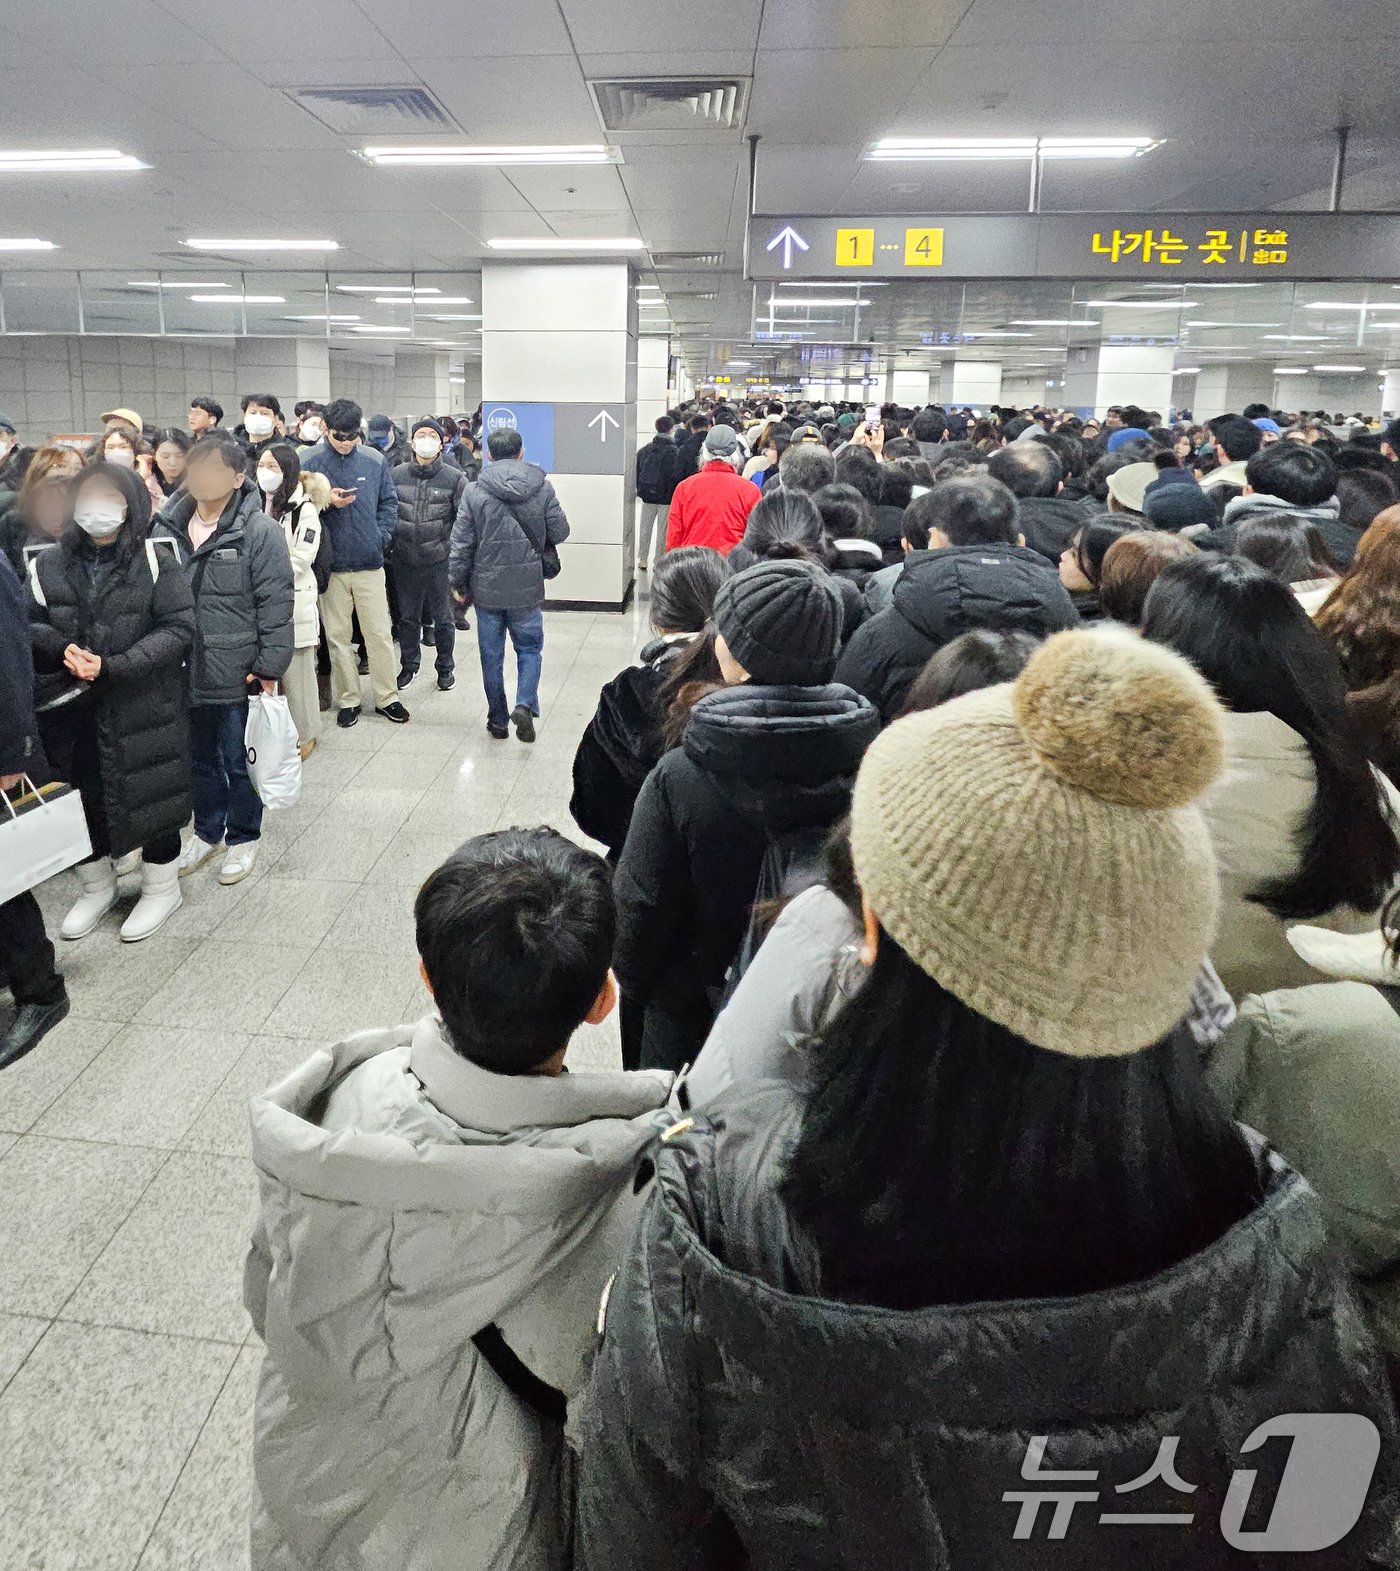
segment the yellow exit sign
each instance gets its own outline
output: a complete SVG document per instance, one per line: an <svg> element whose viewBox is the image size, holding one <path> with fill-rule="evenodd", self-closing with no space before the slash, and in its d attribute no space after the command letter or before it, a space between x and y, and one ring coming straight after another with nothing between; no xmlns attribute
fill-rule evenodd
<svg viewBox="0 0 1400 1571"><path fill-rule="evenodd" d="M838 228L836 232L834 262L837 267L874 267L877 234L873 227L857 228ZM903 253L905 267L941 267L944 260L944 228L909 228L904 231ZM880 250L898 250L897 244L881 244Z"/></svg>

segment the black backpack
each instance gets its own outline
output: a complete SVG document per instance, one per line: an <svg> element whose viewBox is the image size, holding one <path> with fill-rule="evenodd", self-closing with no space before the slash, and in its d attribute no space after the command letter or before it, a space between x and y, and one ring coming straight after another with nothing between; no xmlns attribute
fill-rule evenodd
<svg viewBox="0 0 1400 1571"><path fill-rule="evenodd" d="M828 826L797 829L769 839L761 865L748 925L738 953L727 974L721 1002L726 1005L755 956L772 922L760 923L761 917L770 914L774 902L788 903L807 890L827 880L826 845L831 832Z"/></svg>
<svg viewBox="0 0 1400 1571"><path fill-rule="evenodd" d="M674 450L668 453L662 442L652 442L640 452L637 463L636 486L638 496L645 502L658 502L664 500L672 466L675 458Z"/></svg>

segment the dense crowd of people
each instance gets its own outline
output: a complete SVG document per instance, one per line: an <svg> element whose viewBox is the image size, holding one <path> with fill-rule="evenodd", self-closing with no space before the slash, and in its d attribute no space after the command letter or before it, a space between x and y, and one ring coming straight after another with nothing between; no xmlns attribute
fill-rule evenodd
<svg viewBox="0 0 1400 1571"><path fill-rule="evenodd" d="M1400 1565L1400 1178L1389 1150L1400 1104L1400 429L1250 407L1197 425L1126 407L1091 421L1065 412L697 401L660 417L635 464L651 641L603 690L574 757L571 814L604 857L550 830L520 826L469 839L417 891L414 934L432 1011L330 1044L251 1104L260 1204L244 1298L265 1350L255 1421L255 1571L469 1566L513 1571L938 1567L1217 1568L1253 1559L1244 1514L1289 1491L1290 1551L1333 1566ZM442 420L399 434L344 401L297 411L298 451L264 396L248 401L241 441L212 421L193 443L104 444L74 476L50 457L17 504L27 589L0 563L0 632L39 674L39 721L0 742L0 784L42 743L81 790L95 849L63 936L90 930L115 900L114 858L140 850L144 893L122 937L153 931L181 876L219 853L228 878L256 857L259 807L233 754L248 684L285 685L311 726L318 635L326 634L340 725L359 720L362 657L380 715L399 721L426 644L447 687L465 598L473 600L492 736L534 739L545 589L569 524L515 432L493 432L479 477L450 465ZM1361 1487L1261 1444L1323 1415L1374 1439ZM568 1074L571 1037L618 1011L622 1070ZM9 974L17 1002L55 1010L51 956ZM507 635L520 673L513 710L500 673Z"/></svg>

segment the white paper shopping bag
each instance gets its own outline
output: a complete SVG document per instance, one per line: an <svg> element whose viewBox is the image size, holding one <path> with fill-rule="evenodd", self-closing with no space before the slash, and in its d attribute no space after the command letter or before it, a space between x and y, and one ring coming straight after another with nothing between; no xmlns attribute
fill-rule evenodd
<svg viewBox="0 0 1400 1571"><path fill-rule="evenodd" d="M91 842L80 795L71 785L59 784L37 789L25 778L26 792L15 801L0 792L0 904L32 888L92 855Z"/></svg>

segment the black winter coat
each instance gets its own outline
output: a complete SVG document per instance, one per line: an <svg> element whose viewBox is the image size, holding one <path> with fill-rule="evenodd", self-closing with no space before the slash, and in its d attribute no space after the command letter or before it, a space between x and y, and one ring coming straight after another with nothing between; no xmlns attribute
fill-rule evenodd
<svg viewBox="0 0 1400 1571"><path fill-rule="evenodd" d="M34 705L34 663L26 597L22 583L8 561L0 557L0 776L22 772L38 775L42 773L42 753Z"/></svg>
<svg viewBox="0 0 1400 1571"><path fill-rule="evenodd" d="M644 502L656 504L670 504L679 478L677 467L679 454L676 444L669 436L657 433L648 444L639 450L636 461L636 487L638 498ZM643 472L651 473L650 483L643 483Z"/></svg>
<svg viewBox="0 0 1400 1571"><path fill-rule="evenodd" d="M279 680L290 666L294 651L294 589L290 555L282 527L263 514L259 492L246 486L230 498L215 533L194 551L187 530L197 504L189 493L181 490L164 505L152 524L152 538L174 540L192 588L196 609L196 647L191 661L190 702L195 705L241 702L249 675Z"/></svg>
<svg viewBox="0 0 1400 1571"><path fill-rule="evenodd" d="M713 1016L714 1001L743 938L766 849L772 842L797 830L826 829L845 813L861 758L880 727L877 714L865 700L838 684L809 688L742 685L713 692L695 705L681 745L664 755L641 788L616 875L618 927L615 967L625 994L641 1005L658 1007L674 1020L683 1022L693 1058Z"/></svg>
<svg viewBox="0 0 1400 1571"><path fill-rule="evenodd" d="M32 561L30 618L35 667L41 672L63 672L63 652L71 642L101 657L102 670L90 688L95 709L105 811L112 855L118 857L182 828L192 813L186 661L195 639L195 611L190 586L173 550L153 541L138 547L125 564L116 565L98 588L95 581L97 550L85 536L75 530Z"/></svg>
<svg viewBox="0 0 1400 1571"><path fill-rule="evenodd" d="M699 469L700 455L708 431L688 432L676 442L677 456L675 471L675 479L676 483L697 473Z"/></svg>
<svg viewBox="0 0 1400 1571"><path fill-rule="evenodd" d="M440 456L427 466L415 461L398 465L391 472L398 498L398 526L393 538L392 557L394 564L414 568L447 564L452 531L468 481L463 472Z"/></svg>
<svg viewBox="0 0 1400 1571"><path fill-rule="evenodd" d="M1069 542L1085 524L1084 510L1073 501L1058 495L1051 497L1031 497L1018 499L1018 526L1028 548L1056 565Z"/></svg>
<svg viewBox="0 0 1400 1571"><path fill-rule="evenodd" d="M1376 1348L1365 1328L1311 1188L1277 1156L1256 1148L1263 1200L1208 1248L1148 1280L1085 1296L891 1310L820 1298L815 1255L786 1212L777 1186L802 1106L790 1088L771 1083L736 1087L691 1126L652 1149L657 1178L637 1235L605 1301L605 1335L582 1416L576 1559L580 1571L1192 1571L1292 1563L1360 1571L1400 1508L1396 1416ZM1220 1526L1231 1477L1258 1470L1244 1531L1261 1529L1289 1448L1242 1449L1256 1427L1282 1414L1360 1413L1379 1430L1381 1452L1359 1525L1331 1551L1257 1556L1226 1545ZM1049 1500L1077 1491L1062 1542L1047 1536L1052 1505L1038 1506L1029 1538L1014 1537L1026 1494ZM1160 1480L1120 1494L1153 1469L1163 1439L1179 1436L1175 1466L1190 1495ZM1073 1470L1076 1482L1028 1482L1021 1471L1031 1437L1044 1436L1042 1470ZM1187 1525L1103 1524L1099 1513L1188 1515ZM1314 1500L1328 1494L1314 1473Z"/></svg>
<svg viewBox="0 0 1400 1571"><path fill-rule="evenodd" d="M872 700L887 723L898 714L910 685L931 656L962 633L977 628L1028 632L1041 637L1078 624L1079 619L1067 592L1043 557L1027 548L998 544L943 548L909 558L894 587L891 606L861 625L838 663L836 678Z"/></svg>
<svg viewBox="0 0 1400 1571"><path fill-rule="evenodd" d="M450 542L449 573L452 589L469 593L477 608L495 610L528 610L542 605L545 597L542 557L536 543L558 545L569 537L569 524L553 488L542 469L521 459L506 459L486 464L479 479L465 487Z"/></svg>
<svg viewBox="0 0 1400 1571"><path fill-rule="evenodd" d="M581 738L573 763L573 793L569 811L582 831L609 847L609 859L615 862L621 854L637 797L648 774L660 759L664 750L659 696L669 665L685 647L685 642L669 643L656 639L641 651L641 664L628 667L602 688L597 710Z"/></svg>

